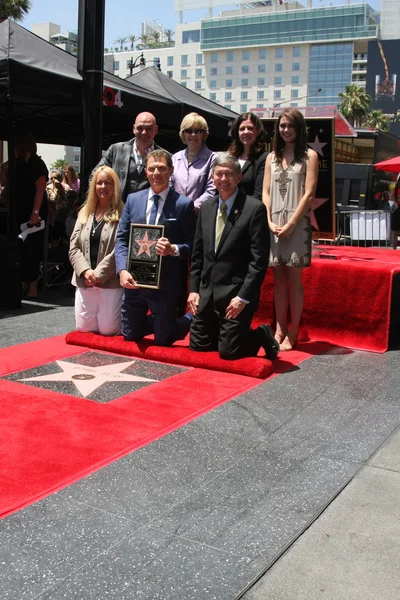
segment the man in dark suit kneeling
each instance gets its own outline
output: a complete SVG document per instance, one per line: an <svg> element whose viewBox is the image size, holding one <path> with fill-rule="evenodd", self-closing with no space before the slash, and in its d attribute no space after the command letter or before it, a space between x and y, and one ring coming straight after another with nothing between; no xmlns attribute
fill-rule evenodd
<svg viewBox="0 0 400 600"><path fill-rule="evenodd" d="M256 355L262 346L269 360L275 358L279 351L279 345L274 338L271 328L267 325L262 325L255 330L251 328L252 318L258 306L261 286L268 267L270 239L265 206L260 201L239 191L238 186L242 177L240 163L236 158L226 153L217 156L213 166L212 177L220 195L204 202L200 210L193 247L188 305L193 314L190 332L190 349L197 351L218 350L222 359L234 359Z"/></svg>
<svg viewBox="0 0 400 600"><path fill-rule="evenodd" d="M196 218L193 201L169 188L169 181L173 171L171 155L164 150L155 150L147 155L145 169L151 188L128 195L117 234L115 252L116 267L121 286L125 288L125 292L122 307L122 334L127 341L140 341L146 334L153 333L156 345L168 346L187 335L190 327L190 315L176 318L178 300L180 292L180 260L187 260L191 253L196 224ZM160 289L150 289L139 287L131 274L127 269L130 223L161 225L165 225L165 236L157 241L156 252L163 257L162 263ZM148 309L152 313L148 317Z"/></svg>

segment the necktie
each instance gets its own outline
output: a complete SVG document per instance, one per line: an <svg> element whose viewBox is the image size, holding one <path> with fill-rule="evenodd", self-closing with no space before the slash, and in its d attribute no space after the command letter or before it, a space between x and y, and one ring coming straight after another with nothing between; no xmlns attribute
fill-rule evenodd
<svg viewBox="0 0 400 600"><path fill-rule="evenodd" d="M218 211L216 222L215 246L217 250L222 234L227 218L227 207L226 202L222 201Z"/></svg>
<svg viewBox="0 0 400 600"><path fill-rule="evenodd" d="M156 193L153 197L153 204L151 210L149 221L150 226L151 225L155 225L156 223L157 214L158 208L158 203L160 196Z"/></svg>

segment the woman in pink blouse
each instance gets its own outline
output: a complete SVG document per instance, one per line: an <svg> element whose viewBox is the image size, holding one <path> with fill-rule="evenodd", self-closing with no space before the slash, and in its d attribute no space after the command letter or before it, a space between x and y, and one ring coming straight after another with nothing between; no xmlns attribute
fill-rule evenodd
<svg viewBox="0 0 400 600"><path fill-rule="evenodd" d="M80 186L80 180L77 176L74 166L70 165L64 168L64 179L62 183L63 187L66 192L71 190L79 194Z"/></svg>
<svg viewBox="0 0 400 600"><path fill-rule="evenodd" d="M209 132L207 123L204 118L196 113L190 113L184 117L180 127L180 137L182 141L187 147L183 150L174 154L172 158L173 161L174 171L171 182L173 187L177 192L186 196L193 200L197 214L202 203L207 199L216 195L216 190L211 178L211 168L216 156L205 144Z"/></svg>

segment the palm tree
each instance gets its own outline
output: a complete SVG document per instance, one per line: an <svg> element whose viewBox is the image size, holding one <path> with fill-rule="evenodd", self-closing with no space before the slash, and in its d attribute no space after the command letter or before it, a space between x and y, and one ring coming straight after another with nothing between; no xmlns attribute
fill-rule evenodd
<svg viewBox="0 0 400 600"><path fill-rule="evenodd" d="M165 28L164 33L167 39L167 43L171 43L173 41L172 38L173 34L174 36L174 32L170 29L166 29Z"/></svg>
<svg viewBox="0 0 400 600"><path fill-rule="evenodd" d="M151 37L157 45L160 39L160 32L156 30L152 33Z"/></svg>
<svg viewBox="0 0 400 600"><path fill-rule="evenodd" d="M134 45L137 40L138 39L136 35L132 34L128 36L128 38L131 44L130 47L131 51L132 50L134 49Z"/></svg>
<svg viewBox="0 0 400 600"><path fill-rule="evenodd" d="M345 87L345 91L338 94L341 99L338 108L349 122L352 125L356 127L361 126L370 107L372 99L370 95L361 87L359 87L355 84L351 84Z"/></svg>
<svg viewBox="0 0 400 600"><path fill-rule="evenodd" d="M116 43L120 45L120 49L122 52L124 44L126 43L127 39L126 37L120 37L116 39L114 43Z"/></svg>
<svg viewBox="0 0 400 600"><path fill-rule="evenodd" d="M149 37L150 37L148 34L142 33L140 37L140 39L144 45L147 45L149 41Z"/></svg>
<svg viewBox="0 0 400 600"><path fill-rule="evenodd" d="M384 114L382 110L371 110L368 114L365 123L366 126L384 131L389 131L390 123L390 119L388 115Z"/></svg>
<svg viewBox="0 0 400 600"><path fill-rule="evenodd" d="M16 21L20 21L24 18L31 8L31 4L30 0L1 0L0 5L0 22L4 20L9 17Z"/></svg>

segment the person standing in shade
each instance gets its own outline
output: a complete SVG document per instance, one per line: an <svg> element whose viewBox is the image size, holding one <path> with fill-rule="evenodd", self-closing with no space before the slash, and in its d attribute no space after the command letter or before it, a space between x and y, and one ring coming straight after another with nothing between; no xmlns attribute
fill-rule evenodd
<svg viewBox="0 0 400 600"><path fill-rule="evenodd" d="M126 341L141 341L147 334L154 333L155 345L166 346L172 345L176 340L185 338L190 328L190 315L176 318L177 306L180 290L180 261L188 259L191 253L196 223L193 201L171 189L169 183L173 170L171 155L164 150L156 150L147 155L145 168L150 184L150 188L128 196L117 235L116 250L116 267L121 285L125 292L122 307L122 333ZM160 289L151 289L140 287L127 269L129 238L131 224L165 225L165 235L156 242L156 253L162 257Z"/></svg>
<svg viewBox="0 0 400 600"><path fill-rule="evenodd" d="M242 180L240 186L244 193L262 201L262 190L266 159L268 154L266 150L266 134L262 123L258 116L251 112L247 112L240 115L233 123L231 132L233 140L228 150L230 154L238 159L240 163L242 172Z"/></svg>
<svg viewBox="0 0 400 600"><path fill-rule="evenodd" d="M122 142L111 145L106 152L93 171L91 177L96 169L102 165L109 166L115 170L120 180L122 201L125 202L128 195L144 189L148 189L150 185L147 179L145 169L145 161L147 154L156 149L161 149L153 142L158 131L155 116L148 112L142 112L136 118L133 128L134 138L126 142Z"/></svg>
<svg viewBox="0 0 400 600"><path fill-rule="evenodd" d="M275 337L283 351L293 350L297 341L304 300L304 291L302 281L302 268L311 266L311 250L312 242L311 223L309 213L316 189L318 176L318 154L307 146L307 132L304 117L297 109L290 108L282 111L275 124L273 143L273 152L269 154L266 163L263 190L263 200L267 210L271 241L270 262L274 278L274 298L276 321ZM288 323L288 311L290 307L290 329Z"/></svg>
<svg viewBox="0 0 400 600"><path fill-rule="evenodd" d="M250 324L258 306L261 287L268 266L269 238L265 206L258 200L243 193L238 187L242 178L240 163L236 158L226 152L216 157L212 170L213 179L219 195L204 202L200 210L193 247L188 305L193 317L190 332L190 348L195 351L207 351L218 350L221 358L232 359L256 355L262 346L270 360L277 356L279 347L269 326L265 324L254 330Z"/></svg>

